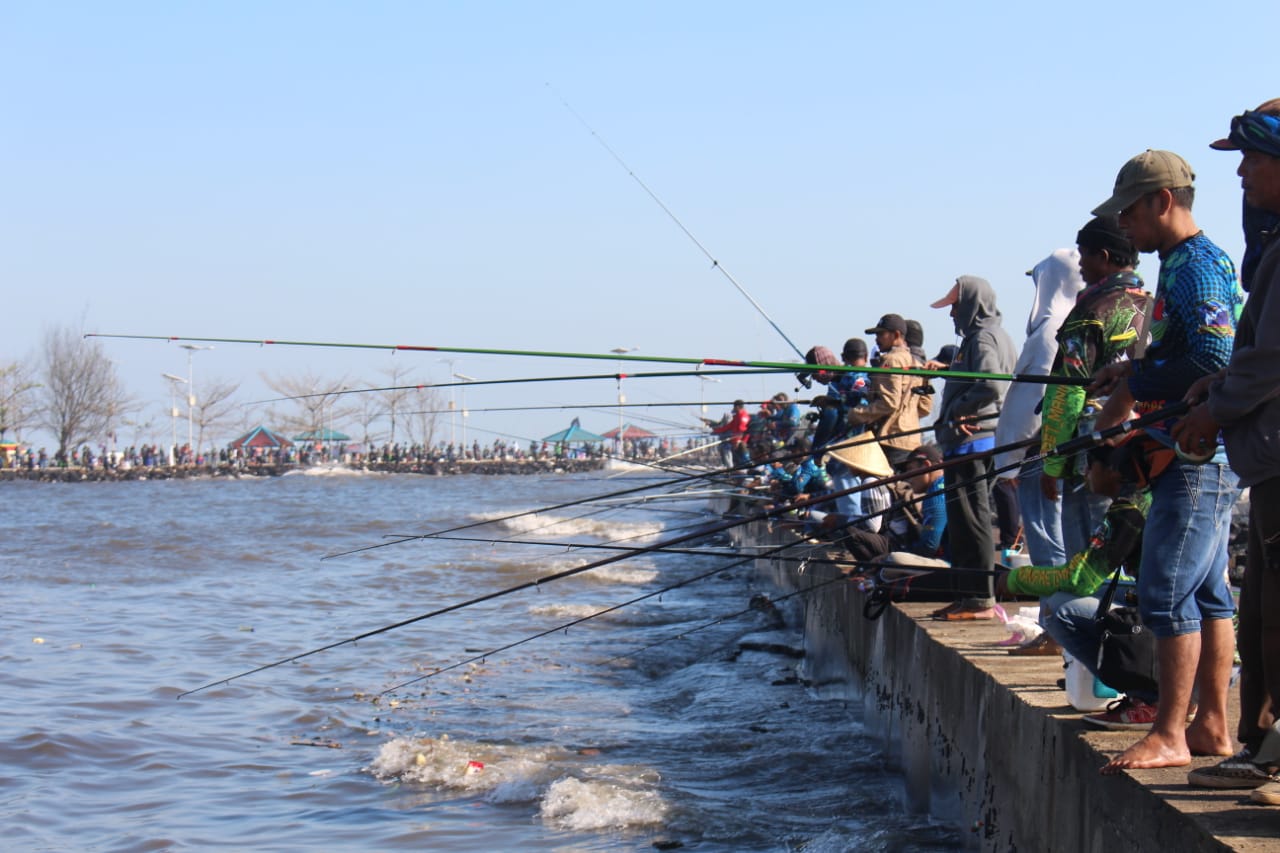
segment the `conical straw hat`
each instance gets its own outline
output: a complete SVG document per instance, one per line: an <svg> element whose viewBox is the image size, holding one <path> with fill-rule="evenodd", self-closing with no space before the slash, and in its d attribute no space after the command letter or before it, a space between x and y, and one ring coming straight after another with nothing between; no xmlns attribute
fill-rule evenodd
<svg viewBox="0 0 1280 853"><path fill-rule="evenodd" d="M868 430L858 435L836 442L833 448L826 451L829 455L849 467L863 474L879 478L891 476L894 472L872 431Z"/></svg>

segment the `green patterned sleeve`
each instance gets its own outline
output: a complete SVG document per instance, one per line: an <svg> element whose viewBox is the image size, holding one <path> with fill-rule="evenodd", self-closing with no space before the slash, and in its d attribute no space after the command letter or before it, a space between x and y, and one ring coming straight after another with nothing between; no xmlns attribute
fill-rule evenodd
<svg viewBox="0 0 1280 853"><path fill-rule="evenodd" d="M1076 430L1086 399L1086 392L1082 386L1052 385L1046 389L1042 409L1042 424L1041 453L1048 454L1057 446L1076 437ZM1070 460L1064 457L1048 456L1043 463L1043 473L1059 479L1064 475Z"/></svg>

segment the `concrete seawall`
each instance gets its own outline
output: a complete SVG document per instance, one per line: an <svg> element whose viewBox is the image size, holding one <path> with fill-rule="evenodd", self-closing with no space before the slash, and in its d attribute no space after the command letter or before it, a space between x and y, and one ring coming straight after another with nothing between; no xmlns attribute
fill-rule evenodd
<svg viewBox="0 0 1280 853"><path fill-rule="evenodd" d="M794 598L797 618L804 619L807 674L823 690L843 692L862 706L870 730L881 739L887 760L904 774L908 807L966 830L974 848L993 851L1280 850L1280 808L1251 805L1245 791L1209 791L1186 786L1186 768L1140 771L1104 778L1098 768L1139 736L1131 732L1105 732L1087 728L1056 684L1063 672L1060 658L1012 657L995 644L1008 635L1002 625L987 623L955 624L929 620L934 604L909 603L890 606L876 621L863 617L864 596L850 583L837 580L838 566L758 559L755 568L760 579L782 591L812 590ZM740 540L758 547L781 545L795 534L759 521L737 531ZM1217 759L1196 759L1197 766Z"/></svg>

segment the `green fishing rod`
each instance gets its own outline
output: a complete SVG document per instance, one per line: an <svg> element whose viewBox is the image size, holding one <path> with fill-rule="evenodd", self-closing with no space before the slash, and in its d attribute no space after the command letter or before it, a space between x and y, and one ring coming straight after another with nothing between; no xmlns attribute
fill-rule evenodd
<svg viewBox="0 0 1280 853"><path fill-rule="evenodd" d="M806 374L861 372L865 373L916 376L927 379L983 380L1088 386L1092 379L1032 374L1007 374L954 370L930 370L922 368L891 368L867 366L827 365L718 358L703 358L606 353L589 353L493 348L308 341L215 337L88 333L84 337L129 340L237 344L268 346L373 350L396 352L431 352L519 357L576 359L696 365L736 368L754 368Z"/></svg>

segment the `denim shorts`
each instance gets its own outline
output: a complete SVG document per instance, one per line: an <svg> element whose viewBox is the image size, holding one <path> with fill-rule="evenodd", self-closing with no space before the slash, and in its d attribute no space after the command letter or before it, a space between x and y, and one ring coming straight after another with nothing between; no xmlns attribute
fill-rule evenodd
<svg viewBox="0 0 1280 853"><path fill-rule="evenodd" d="M1145 525L1138 588L1139 607L1143 621L1158 638L1200 632L1202 620L1229 619L1235 611L1226 576L1231 513L1239 494L1238 479L1226 464L1208 463L1201 466L1176 459L1152 484L1152 502Z"/></svg>

